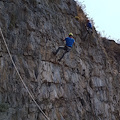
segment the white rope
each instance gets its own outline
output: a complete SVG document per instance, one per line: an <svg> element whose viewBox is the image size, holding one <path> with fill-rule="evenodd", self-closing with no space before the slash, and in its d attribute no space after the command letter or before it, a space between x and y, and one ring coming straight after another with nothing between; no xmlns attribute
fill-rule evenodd
<svg viewBox="0 0 120 120"><path fill-rule="evenodd" d="M0 31L5 45L11 60L14 66L17 73L20 78L20 79L23 84L25 88L29 94L31 98L36 105L39 109L43 115L44 115L47 120L49 120L51 119L47 117L47 116L42 110L38 104L35 100L34 98L28 89L28 88L22 78L14 62L8 47L6 41L2 32L1 28L0 27Z"/></svg>

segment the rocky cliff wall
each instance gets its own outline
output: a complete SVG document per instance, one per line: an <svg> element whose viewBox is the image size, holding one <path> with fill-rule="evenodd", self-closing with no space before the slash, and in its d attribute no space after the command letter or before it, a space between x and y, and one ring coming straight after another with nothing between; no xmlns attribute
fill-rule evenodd
<svg viewBox="0 0 120 120"><path fill-rule="evenodd" d="M82 11L76 4L74 0L4 0L0 0L0 25L11 53L14 61L22 77L30 91L41 108L48 117L52 120L120 120L120 86L119 88L120 82L119 65L118 60L115 56L109 57L112 55L108 53L109 50L106 43L97 34L95 30L92 36L88 35L86 30L84 26L84 22L86 18ZM3 41L2 37L0 37L0 120L45 120L45 118L31 99L27 91L21 82L11 61ZM57 56L55 56L51 53L61 45L64 45L63 38L67 37L69 32L72 32L74 34L75 44L70 52L65 55L64 59L60 62L57 61L63 52L61 50ZM74 16L79 16L80 20L76 20Z"/></svg>

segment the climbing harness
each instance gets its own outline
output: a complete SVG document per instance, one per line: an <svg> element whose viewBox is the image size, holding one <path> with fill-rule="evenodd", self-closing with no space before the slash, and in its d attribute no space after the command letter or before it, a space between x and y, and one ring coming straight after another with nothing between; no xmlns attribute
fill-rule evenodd
<svg viewBox="0 0 120 120"><path fill-rule="evenodd" d="M14 62L11 54L7 45L6 41L2 32L2 30L0 27L0 32L5 45L9 55L14 67L15 67L15 69L22 83L30 96L33 101L39 109L46 119L46 120L50 120L50 119L43 111L34 98L30 92L24 81L21 76L16 66L15 62Z"/></svg>

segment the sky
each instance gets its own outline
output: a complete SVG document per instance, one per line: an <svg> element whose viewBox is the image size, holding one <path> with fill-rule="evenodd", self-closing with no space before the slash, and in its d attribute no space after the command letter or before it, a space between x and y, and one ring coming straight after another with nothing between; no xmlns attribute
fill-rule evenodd
<svg viewBox="0 0 120 120"><path fill-rule="evenodd" d="M84 8L86 13L87 13L89 18L91 19L92 18L95 24L96 30L100 32L103 37L106 37L110 39L114 39L117 43L117 40L120 40L120 0L76 0L79 2L83 4L84 6L85 4L85 8Z"/></svg>

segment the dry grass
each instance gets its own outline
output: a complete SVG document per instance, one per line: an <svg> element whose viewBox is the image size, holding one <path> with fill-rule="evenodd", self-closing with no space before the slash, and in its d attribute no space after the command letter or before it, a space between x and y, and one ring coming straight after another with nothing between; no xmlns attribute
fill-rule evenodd
<svg viewBox="0 0 120 120"><path fill-rule="evenodd" d="M78 13L77 17L78 16L80 21L83 22L85 22L87 18L87 16L80 6L78 4L77 6L77 15Z"/></svg>

